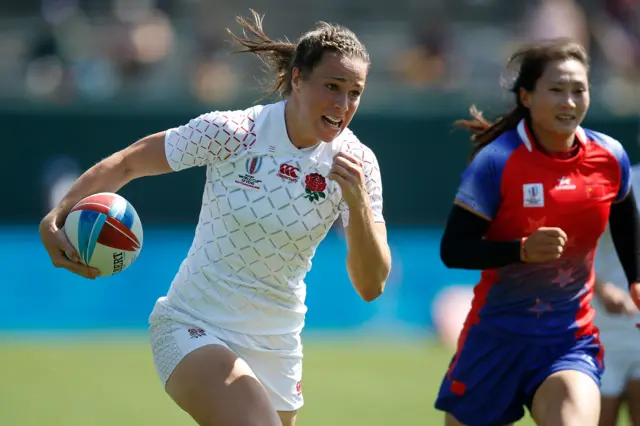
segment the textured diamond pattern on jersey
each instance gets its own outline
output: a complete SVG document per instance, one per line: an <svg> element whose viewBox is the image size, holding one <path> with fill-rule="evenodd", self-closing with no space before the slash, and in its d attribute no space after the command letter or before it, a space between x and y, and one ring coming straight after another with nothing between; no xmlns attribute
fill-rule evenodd
<svg viewBox="0 0 640 426"><path fill-rule="evenodd" d="M383 207L382 188L381 175L379 165L377 159L371 149L361 143L353 135L353 139L347 141L344 145L342 149L362 161L363 165L365 181L365 185L369 199L370 206L373 213L374 220L378 222L383 222L382 205ZM344 226L348 226L349 216L348 210L343 202L341 203L342 219Z"/></svg>
<svg viewBox="0 0 640 426"><path fill-rule="evenodd" d="M220 112L204 114L190 121L187 125L170 130L166 143L167 158L172 169L177 171L188 167L199 166L218 161L224 161L228 159L234 154L238 153L252 146L255 142L255 134L253 130L255 123L252 117L246 112L232 111L234 112Z"/></svg>
<svg viewBox="0 0 640 426"><path fill-rule="evenodd" d="M343 139L323 145L312 153L296 153L271 148L277 141L259 140L254 108L249 110L207 114L191 121L188 125L170 131L166 139L168 161L175 171L196 165L207 165L203 202L193 244L174 281L165 303L221 328L248 334L281 334L299 331L304 323L306 289L304 279L316 249L340 214L347 215L340 188L335 182L326 180L325 197L313 202L306 198L305 176L318 173L326 179L335 152L340 145L364 161L367 186L376 220L382 221L382 202L379 169L373 153L357 141L352 132L345 132ZM283 173L283 163L296 167L295 175Z"/></svg>

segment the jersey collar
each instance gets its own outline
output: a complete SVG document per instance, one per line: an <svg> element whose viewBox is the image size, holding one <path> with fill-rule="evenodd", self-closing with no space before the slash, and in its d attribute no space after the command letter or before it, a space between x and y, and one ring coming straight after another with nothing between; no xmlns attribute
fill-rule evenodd
<svg viewBox="0 0 640 426"><path fill-rule="evenodd" d="M520 138L523 143L526 147L529 152L532 152L535 145L533 138L524 118L519 123L517 127L517 131ZM583 146L587 143L587 137L585 132L582 127L578 126L575 131L575 135L579 143Z"/></svg>
<svg viewBox="0 0 640 426"><path fill-rule="evenodd" d="M254 154L263 155L281 155L290 156L294 158L307 158L313 162L317 162L319 157L329 149L334 151L336 143L320 143L312 149L300 150L295 147L291 141L286 130L285 111L286 101L281 101L276 103L269 105L263 109L256 119L256 145L252 151Z"/></svg>

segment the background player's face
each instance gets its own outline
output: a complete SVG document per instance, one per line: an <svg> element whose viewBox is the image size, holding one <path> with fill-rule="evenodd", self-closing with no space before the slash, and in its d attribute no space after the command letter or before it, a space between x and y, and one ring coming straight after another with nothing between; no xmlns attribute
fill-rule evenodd
<svg viewBox="0 0 640 426"><path fill-rule="evenodd" d="M361 59L334 53L325 53L322 59L309 75L301 76L296 68L293 73L293 91L292 96L296 97L297 114L306 137L312 138L314 142L321 141L329 142L336 138L349 124L359 105L361 95L365 87L368 64Z"/></svg>
<svg viewBox="0 0 640 426"><path fill-rule="evenodd" d="M545 132L562 136L571 136L582 121L589 107L590 102L588 76L586 67L580 62L576 60L563 60L550 62L537 82L532 92L521 91L523 105L529 108L534 125Z"/></svg>

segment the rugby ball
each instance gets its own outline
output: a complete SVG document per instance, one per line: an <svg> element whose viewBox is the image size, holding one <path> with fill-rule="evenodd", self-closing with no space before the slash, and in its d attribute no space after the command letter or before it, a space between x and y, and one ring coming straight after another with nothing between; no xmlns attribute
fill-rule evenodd
<svg viewBox="0 0 640 426"><path fill-rule="evenodd" d="M126 199L116 193L98 193L85 198L76 204L72 209L66 219L63 229L68 239L79 255L81 262L100 271L100 276L110 276L121 272L128 268L136 259L142 247L143 239L143 232L141 222L135 209Z"/></svg>

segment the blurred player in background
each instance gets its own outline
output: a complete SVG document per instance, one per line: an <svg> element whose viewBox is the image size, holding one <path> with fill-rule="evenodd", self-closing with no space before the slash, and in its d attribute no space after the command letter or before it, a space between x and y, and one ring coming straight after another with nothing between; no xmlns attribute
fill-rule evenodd
<svg viewBox="0 0 640 426"><path fill-rule="evenodd" d="M600 331L602 343L606 349L605 355L606 369L603 375L600 389L602 396L600 422L599 426L617 426L622 403L625 402L632 425L640 425L640 334L636 326L640 318L636 307L628 293L627 282L623 268L618 258L610 230L608 227L600 240L595 261L596 282L594 289L596 297L593 304L596 310L595 322ZM640 165L633 165L632 170L632 184L637 203L640 190Z"/></svg>
<svg viewBox="0 0 640 426"><path fill-rule="evenodd" d="M450 349L455 349L460 333L464 327L465 320L470 309L473 298L473 287L468 285L450 285L441 290L436 296L431 306L432 321L440 342Z"/></svg>
<svg viewBox="0 0 640 426"><path fill-rule="evenodd" d="M474 133L472 159L462 178L441 243L441 258L447 267L482 270L481 280L475 287L474 300L458 342L458 347L443 381L435 405L446 413L446 425L507 425L522 419L526 405L539 426L597 426L600 410L600 378L603 371L603 352L591 305L594 281L593 264L597 242L608 224L634 300L638 305L640 286L638 213L630 182L629 159L621 144L610 137L580 126L590 104L587 54L582 46L568 40L552 40L520 49L509 61L509 66L517 68L511 90L516 96L516 106L494 124L487 121L472 107L473 120L457 122Z"/></svg>
<svg viewBox="0 0 640 426"><path fill-rule="evenodd" d="M303 281L317 247L341 214L348 246L347 269L353 285L363 299L370 302L382 293L390 268L390 256L382 210L382 189L377 158L347 127L359 105L370 64L365 47L349 29L322 23L302 36L296 44L271 40L263 31L261 17L253 12L253 23L238 17L244 37L231 36L248 52L255 53L268 63L277 76L270 93L282 96L283 101L239 111L218 111L205 114L180 127L148 136L97 164L81 176L56 208L43 219L40 230L45 245L55 265L91 278L93 270L65 258L65 252L78 259L60 229L71 207L87 195L104 191L115 192L132 179L182 170L194 166L207 166L207 177L200 216L193 243L166 296L159 299L150 317L152 349L156 366L167 393L201 425L233 426L238 425L292 426L303 401L301 388L302 350L300 334L304 324L306 287Z"/></svg>

